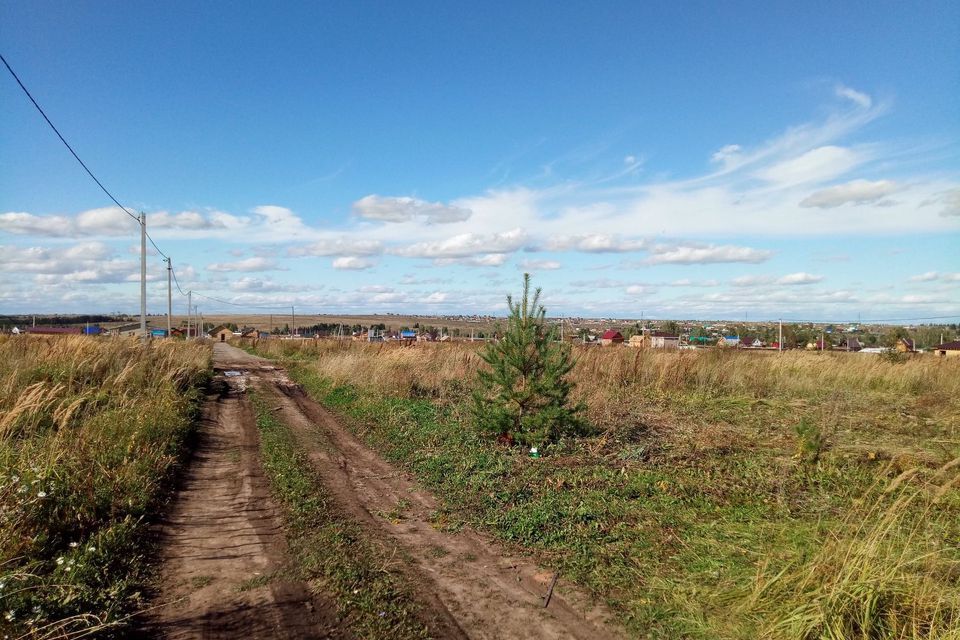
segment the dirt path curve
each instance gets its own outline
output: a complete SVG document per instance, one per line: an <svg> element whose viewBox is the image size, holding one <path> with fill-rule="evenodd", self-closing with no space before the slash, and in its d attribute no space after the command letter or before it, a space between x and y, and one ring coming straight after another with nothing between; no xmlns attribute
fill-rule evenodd
<svg viewBox="0 0 960 640"><path fill-rule="evenodd" d="M526 559L510 556L497 545L472 530L451 533L437 530L430 522L438 500L361 443L331 413L313 401L277 367L230 345L216 344L214 355L217 367L239 370L242 379L269 398L282 420L289 425L320 474L326 486L343 508L377 538L397 550L398 562L422 591L433 595L433 605L442 607L455 621L460 635L476 639L537 639L572 638L594 640L622 637L623 632L609 622L609 612L594 604L575 587L560 579L547 609L542 603L553 576ZM403 511L399 519L384 515Z"/></svg>
<svg viewBox="0 0 960 640"><path fill-rule="evenodd" d="M240 380L217 375L212 386L223 391L206 399L193 456L170 511L160 523L159 537L162 572L156 601L163 604L151 612L136 636L182 639L207 638L343 638L352 636L338 629L333 603L309 592L306 584L281 577L269 578L284 568L286 545L279 513L270 496L269 485L259 463L259 441L253 414Z"/></svg>

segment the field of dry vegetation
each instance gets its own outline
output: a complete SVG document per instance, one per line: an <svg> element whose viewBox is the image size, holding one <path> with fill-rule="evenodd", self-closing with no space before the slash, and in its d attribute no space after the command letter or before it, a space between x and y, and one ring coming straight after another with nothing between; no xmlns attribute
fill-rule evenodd
<svg viewBox="0 0 960 640"><path fill-rule="evenodd" d="M144 529L145 518L164 495L172 472L182 457L184 444L192 429L200 388L209 374L210 348L197 343L161 342L145 346L133 339L94 339L83 337L26 338L0 336L0 630L12 637L65 637L67 633L122 632L124 619L143 604L142 590L148 547Z"/></svg>
<svg viewBox="0 0 960 640"><path fill-rule="evenodd" d="M436 526L474 525L536 556L608 602L631 630L646 637L753 638L960 638L960 362L926 357L899 360L858 354L690 352L589 348L575 350L575 400L583 400L593 434L549 445L541 459L479 437L471 427L467 400L480 358L471 344L397 345L273 340L249 346L261 354L281 360L314 396L346 417L366 441L431 487L445 502Z"/></svg>

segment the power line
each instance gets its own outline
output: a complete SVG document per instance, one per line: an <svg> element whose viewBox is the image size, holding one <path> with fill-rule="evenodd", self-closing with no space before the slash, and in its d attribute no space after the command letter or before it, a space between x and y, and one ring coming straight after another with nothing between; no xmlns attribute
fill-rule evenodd
<svg viewBox="0 0 960 640"><path fill-rule="evenodd" d="M237 307L269 309L289 309L292 305L260 305L241 303L237 303L206 295L193 291L194 295L213 301Z"/></svg>
<svg viewBox="0 0 960 640"><path fill-rule="evenodd" d="M78 162L104 193L119 207L129 216L140 223L140 218L132 213L111 194L78 155L50 119L11 67L3 55L0 53L0 59L23 91L58 137Z"/></svg>

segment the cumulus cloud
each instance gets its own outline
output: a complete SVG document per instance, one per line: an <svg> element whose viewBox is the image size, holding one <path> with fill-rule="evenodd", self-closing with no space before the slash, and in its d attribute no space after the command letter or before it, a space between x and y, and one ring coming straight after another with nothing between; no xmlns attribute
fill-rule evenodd
<svg viewBox="0 0 960 640"><path fill-rule="evenodd" d="M435 202L431 202L409 197L387 197L376 195L368 195L353 203L352 207L354 214L361 218L386 222L406 222L416 219L422 219L428 224L441 224L459 222L469 219L472 214L471 209Z"/></svg>
<svg viewBox="0 0 960 640"><path fill-rule="evenodd" d="M333 260L332 267L339 270L364 270L369 269L375 266L375 262L367 259L356 256L342 256Z"/></svg>
<svg viewBox="0 0 960 640"><path fill-rule="evenodd" d="M631 285L626 288L626 294L633 296L650 295L648 294L656 293L657 289L644 285Z"/></svg>
<svg viewBox="0 0 960 640"><path fill-rule="evenodd" d="M421 258L464 258L482 254L496 254L513 252L522 247L528 236L523 229L517 228L501 233L487 234L465 233L441 240L435 241L416 243L390 250L393 254L406 257Z"/></svg>
<svg viewBox="0 0 960 640"><path fill-rule="evenodd" d="M276 270L286 270L280 267L272 260L262 257L253 257L233 262L219 263L213 263L206 266L209 271L222 272L252 272Z"/></svg>
<svg viewBox="0 0 960 640"><path fill-rule="evenodd" d="M758 263L766 261L773 255L772 251L732 245L692 244L686 245L656 245L651 248L651 256L644 260L645 264L651 265L662 264L699 264L722 263Z"/></svg>
<svg viewBox="0 0 960 640"><path fill-rule="evenodd" d="M843 147L831 145L816 148L797 156L772 165L756 172L756 176L766 181L786 185L790 185L829 180L846 173L862 162L862 158L853 150Z"/></svg>
<svg viewBox="0 0 960 640"><path fill-rule="evenodd" d="M641 239L629 239L609 234L585 234L581 235L569 235L553 236L547 239L541 247L533 247L539 249L550 251L576 251L588 253L612 253L629 252L643 250L648 246L648 241Z"/></svg>
<svg viewBox="0 0 960 640"><path fill-rule="evenodd" d="M801 207L835 208L848 203L859 204L864 204L878 201L894 192L897 188L894 182L886 180L875 181L859 180L854 180L849 182L824 189L815 192L800 202Z"/></svg>
<svg viewBox="0 0 960 640"><path fill-rule="evenodd" d="M62 216L39 216L24 212L9 212L0 214L0 230L13 234L55 237L68 237L73 235L72 226L72 221Z"/></svg>
<svg viewBox="0 0 960 640"><path fill-rule="evenodd" d="M821 275L815 275L804 272L799 272L782 276L777 280L777 284L786 285L807 285L817 283L823 281L824 277Z"/></svg>
<svg viewBox="0 0 960 640"><path fill-rule="evenodd" d="M915 275L909 278L909 281L914 282L927 282L934 281L940 278L940 274L936 271L929 271L922 274Z"/></svg>

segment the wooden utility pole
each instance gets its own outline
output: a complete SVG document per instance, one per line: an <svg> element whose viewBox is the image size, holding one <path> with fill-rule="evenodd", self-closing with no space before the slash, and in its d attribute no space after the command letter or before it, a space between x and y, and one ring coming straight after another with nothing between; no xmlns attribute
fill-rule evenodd
<svg viewBox="0 0 960 640"><path fill-rule="evenodd" d="M192 303L192 290L189 290L187 295L188 299L187 328L187 334L186 339L189 340L191 336L191 325Z"/></svg>
<svg viewBox="0 0 960 640"><path fill-rule="evenodd" d="M779 321L779 334L778 347L778 351L782 352L783 348L783 333L782 318Z"/></svg>

